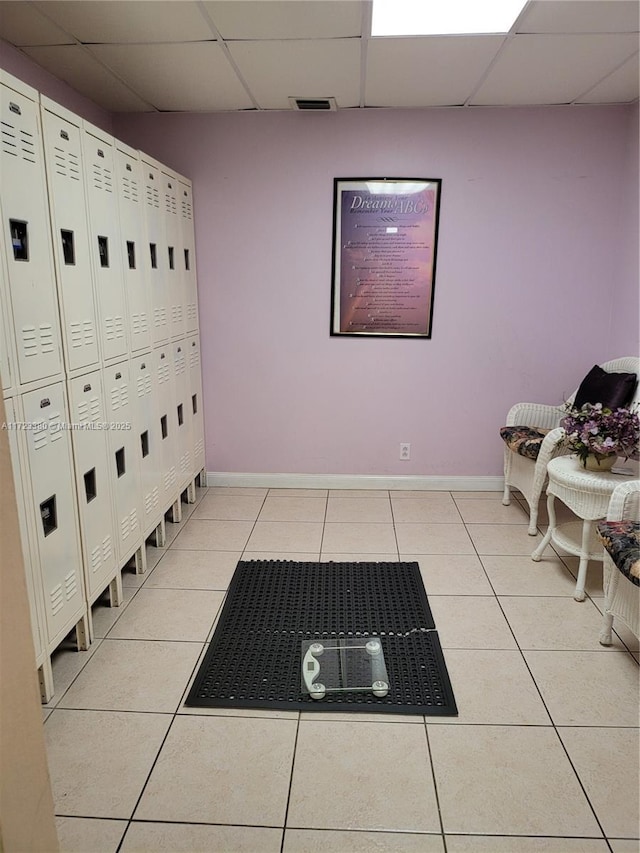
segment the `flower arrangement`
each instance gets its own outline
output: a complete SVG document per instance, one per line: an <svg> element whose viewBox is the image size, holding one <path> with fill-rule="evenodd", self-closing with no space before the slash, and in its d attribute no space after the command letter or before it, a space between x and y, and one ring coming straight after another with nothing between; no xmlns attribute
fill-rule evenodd
<svg viewBox="0 0 640 853"><path fill-rule="evenodd" d="M575 409L567 403L567 414L560 422L560 426L564 428L566 435L560 442L571 449L579 458L584 466L589 456L595 456L599 464L601 460L611 457L638 458L640 438L640 421L637 411L627 408L618 408L613 411L600 403L592 404L587 403L580 409Z"/></svg>

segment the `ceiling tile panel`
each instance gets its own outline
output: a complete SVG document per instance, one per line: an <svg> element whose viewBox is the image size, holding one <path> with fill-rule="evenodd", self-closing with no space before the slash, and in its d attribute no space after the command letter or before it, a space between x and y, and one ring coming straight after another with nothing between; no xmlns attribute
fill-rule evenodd
<svg viewBox="0 0 640 853"><path fill-rule="evenodd" d="M36 45L70 44L75 43L73 39L56 25L40 13L33 4L22 2L0 2L0 37L17 46Z"/></svg>
<svg viewBox="0 0 640 853"><path fill-rule="evenodd" d="M139 0L135 2L114 2L110 0L46 0L39 3L39 8L60 26L80 41L87 43L148 43L204 40L213 38L211 31L196 2L188 0Z"/></svg>
<svg viewBox="0 0 640 853"><path fill-rule="evenodd" d="M517 35L506 44L497 61L471 102L475 105L525 105L570 103L627 60L637 49L637 35Z"/></svg>
<svg viewBox="0 0 640 853"><path fill-rule="evenodd" d="M594 104L619 102L624 103L631 102L639 98L640 65L637 53L620 68L607 77L582 97L578 98L577 102Z"/></svg>
<svg viewBox="0 0 640 853"><path fill-rule="evenodd" d="M266 109L290 109L288 97L307 98L335 97L339 108L359 106L360 48L360 39L330 39L326 40L304 40L232 42L228 45L232 56L260 107Z"/></svg>
<svg viewBox="0 0 640 853"><path fill-rule="evenodd" d="M403 38L376 38L369 41L367 59L367 78L365 96L365 106L389 106L418 107L462 104L473 91L479 78L486 70L505 40L503 36L467 36Z"/></svg>
<svg viewBox="0 0 640 853"><path fill-rule="evenodd" d="M82 47L82 46L73 45L69 46L42 46L25 48L24 52L40 65L84 95L105 109L114 112L141 112L153 110L151 106L132 92L103 67Z"/></svg>
<svg viewBox="0 0 640 853"><path fill-rule="evenodd" d="M209 111L253 108L253 104L226 58L220 45L214 42L155 45L93 45L91 51L128 83L146 100L160 110L187 111Z"/></svg>
<svg viewBox="0 0 640 853"><path fill-rule="evenodd" d="M215 2L210 1L203 4L223 38L233 40L345 38L360 36L363 5L359 0L264 0L222 0Z"/></svg>
<svg viewBox="0 0 640 853"><path fill-rule="evenodd" d="M601 33L638 32L640 6L636 0L537 0L529 6L518 27L518 33Z"/></svg>

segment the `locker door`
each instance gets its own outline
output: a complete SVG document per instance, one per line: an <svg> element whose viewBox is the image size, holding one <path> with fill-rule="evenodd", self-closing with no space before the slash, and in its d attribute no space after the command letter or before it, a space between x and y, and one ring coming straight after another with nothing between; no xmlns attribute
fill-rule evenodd
<svg viewBox="0 0 640 853"><path fill-rule="evenodd" d="M188 368L186 340L181 340L172 344L175 397L175 410L174 414L177 431L176 447L177 451L177 470L179 486L182 490L192 477L193 470L192 459L192 445L191 428L192 420L189 416L189 410L192 404L190 390L190 378Z"/></svg>
<svg viewBox="0 0 640 853"><path fill-rule="evenodd" d="M194 227L193 214L192 184L185 178L179 178L180 209L182 238L182 260L184 279L183 301L185 322L185 332L190 333L198 330L198 309Z"/></svg>
<svg viewBox="0 0 640 853"><path fill-rule="evenodd" d="M36 92L3 72L0 76L1 104L1 154L2 194L0 202L8 278L8 292L11 307L7 310L15 339L19 383L25 384L35 380L58 376L62 369L59 319L51 243L42 143Z"/></svg>
<svg viewBox="0 0 640 853"><path fill-rule="evenodd" d="M133 353L148 350L151 345L151 331L149 317L148 271L149 259L144 230L141 187L142 183L142 169L137 152L116 141L116 169L117 189L122 245L123 271L128 313L128 330L131 349Z"/></svg>
<svg viewBox="0 0 640 853"><path fill-rule="evenodd" d="M158 406L158 418L160 429L160 440L161 478L160 482L163 511L174 501L178 494L178 486L177 463L178 456L177 447L177 422L175 417L176 407L174 385L174 375L171 349L167 346L154 350L154 367Z"/></svg>
<svg viewBox="0 0 640 853"><path fill-rule="evenodd" d="M137 414L137 432L139 439L139 449L142 507L142 526L145 537L159 523L166 507L161 505L160 497L162 461L160 443L161 439L157 400L154 364L150 353L132 360L131 365L133 383L135 387Z"/></svg>
<svg viewBox="0 0 640 853"><path fill-rule="evenodd" d="M159 164L140 153L143 171L145 225L148 245L149 273L149 287L151 298L152 322L152 337L153 345L166 342L169 338L169 319L167 283L168 254L163 209L161 205L162 175Z"/></svg>
<svg viewBox="0 0 640 853"><path fill-rule="evenodd" d="M128 349L125 316L126 312L117 199L114 185L115 179L115 156L113 139L87 123L83 122L82 144L89 219L89 237L91 248L92 265L99 309L100 339L103 362L108 362L127 355Z"/></svg>
<svg viewBox="0 0 640 853"><path fill-rule="evenodd" d="M0 385L4 394L9 395L14 389L14 363L12 345L13 338L9 333L9 318L7 314L9 303L7 288L7 261L4 242L4 229L0 229Z"/></svg>
<svg viewBox="0 0 640 853"><path fill-rule="evenodd" d="M192 462L192 472L194 477L204 469L205 465L204 432L201 364L199 335L188 338L187 345L189 372L189 386L192 406L188 407L191 420Z"/></svg>
<svg viewBox="0 0 640 853"><path fill-rule="evenodd" d="M46 641L49 648L55 647L84 615L86 605L83 585L82 558L79 539L70 435L67 425L65 393L62 382L21 395L22 419L31 426L26 432L30 509L38 557L38 564L46 624Z"/></svg>
<svg viewBox="0 0 640 853"><path fill-rule="evenodd" d="M93 601L112 579L118 567L114 534L114 523L108 473L107 432L103 429L107 418L100 369L68 381L69 403L72 423L78 426L71 432L75 467L75 474L81 538L89 600Z"/></svg>
<svg viewBox="0 0 640 853"><path fill-rule="evenodd" d="M33 554L31 536L27 522L27 508L23 484L28 475L28 464L25 458L26 452L22 439L24 434L15 429L8 429L8 435L15 491L18 510L18 517L32 629L37 664L39 666L46 650L46 632L44 624L41 586L36 581L35 573L38 563ZM18 418L13 398L6 398L4 402L7 423L15 424Z"/></svg>
<svg viewBox="0 0 640 853"><path fill-rule="evenodd" d="M82 161L80 120L47 99L43 99L42 118L53 244L60 302L64 352L68 372L99 364L98 338L96 328L96 308L92 274Z"/></svg>
<svg viewBox="0 0 640 853"><path fill-rule="evenodd" d="M109 472L116 522L115 527L120 563L131 557L139 546L142 534L140 519L140 473L138 443L139 436L129 362L124 362L104 368L103 375L107 415L108 429Z"/></svg>
<svg viewBox="0 0 640 853"><path fill-rule="evenodd" d="M178 212L179 183L176 175L164 170L162 174L163 188L163 209L165 221L165 230L167 245L167 277L169 302L170 334L173 339L183 337L185 331L184 308L185 277L183 271L184 267L182 255L182 235L181 222Z"/></svg>

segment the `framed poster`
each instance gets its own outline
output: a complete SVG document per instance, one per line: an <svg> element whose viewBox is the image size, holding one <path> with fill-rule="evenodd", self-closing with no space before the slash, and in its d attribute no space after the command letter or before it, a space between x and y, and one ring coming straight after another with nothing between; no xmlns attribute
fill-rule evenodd
<svg viewBox="0 0 640 853"><path fill-rule="evenodd" d="M334 182L331 335L430 338L432 327L441 179L371 178L335 178Z"/></svg>

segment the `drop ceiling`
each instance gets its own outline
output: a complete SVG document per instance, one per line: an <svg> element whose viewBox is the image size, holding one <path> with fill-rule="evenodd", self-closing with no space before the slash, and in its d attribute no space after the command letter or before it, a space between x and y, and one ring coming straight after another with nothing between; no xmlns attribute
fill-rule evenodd
<svg viewBox="0 0 640 853"><path fill-rule="evenodd" d="M530 0L508 34L370 38L371 3L367 0L140 0L88 0L35 2L3 0L0 4L0 36L55 76L111 112L291 110L291 99L335 99L338 109L453 107L628 103L638 101L639 2L631 0Z"/></svg>

